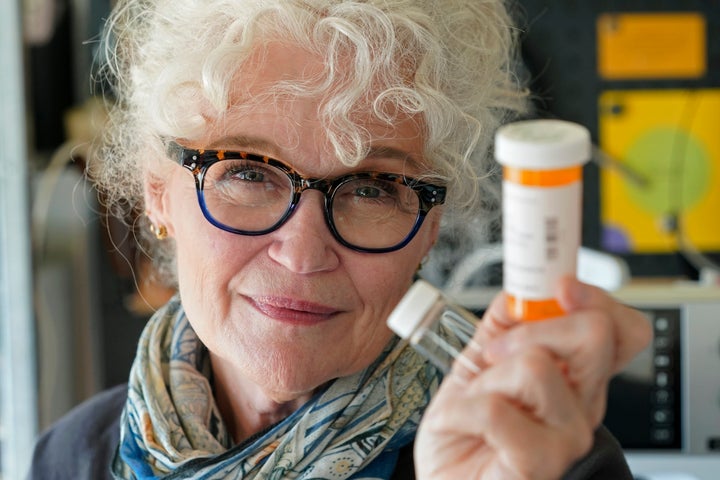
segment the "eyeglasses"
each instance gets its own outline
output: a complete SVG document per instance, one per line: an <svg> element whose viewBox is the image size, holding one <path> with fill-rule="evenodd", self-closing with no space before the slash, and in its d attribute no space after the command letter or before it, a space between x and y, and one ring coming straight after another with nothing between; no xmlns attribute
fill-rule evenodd
<svg viewBox="0 0 720 480"><path fill-rule="evenodd" d="M429 211L435 206L445 203L446 188L394 173L370 172L355 173L331 179L310 178L300 175L292 168L277 160L268 157L240 151L186 149L170 141L167 154L194 175L198 201L203 214L210 223L221 229L235 234L255 236L270 233L282 226L291 216L297 207L302 192L308 189L318 190L324 194L324 214L327 225L337 241L350 249L370 253L385 253L403 248L416 235Z"/></svg>

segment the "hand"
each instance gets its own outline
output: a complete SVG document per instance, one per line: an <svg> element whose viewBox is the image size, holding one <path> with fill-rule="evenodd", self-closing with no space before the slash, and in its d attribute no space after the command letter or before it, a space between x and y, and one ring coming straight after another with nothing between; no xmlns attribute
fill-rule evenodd
<svg viewBox="0 0 720 480"><path fill-rule="evenodd" d="M604 416L608 380L646 345L651 335L649 323L639 312L621 305L601 290L570 279L564 279L558 287L558 298L568 315L551 321L523 323L511 318L506 309L504 296L500 295L490 306L475 338L484 347L482 351L467 348L463 354L485 369L479 374L472 374L458 362L431 403L421 425L415 445L416 468L419 478L518 479L556 479L591 448L593 432Z"/></svg>
<svg viewBox="0 0 720 480"><path fill-rule="evenodd" d="M546 348L532 347L521 353L507 357L495 364L487 365L481 373L475 375L457 362L425 412L415 443L415 459L417 478L439 480L461 479L476 480L556 480L591 447L594 429L588 420L581 402L566 379L560 365Z"/></svg>
<svg viewBox="0 0 720 480"><path fill-rule="evenodd" d="M621 371L634 356L646 347L652 336L651 325L642 313L619 303L601 289L578 281L567 276L559 282L556 296L567 315L550 321L530 322L520 322L509 315L504 294L497 296L487 310L478 333L478 341L484 346L483 361L495 363L533 346L547 347L565 365L568 380L575 389L582 400L591 423L598 426L605 414L607 386L612 375Z"/></svg>

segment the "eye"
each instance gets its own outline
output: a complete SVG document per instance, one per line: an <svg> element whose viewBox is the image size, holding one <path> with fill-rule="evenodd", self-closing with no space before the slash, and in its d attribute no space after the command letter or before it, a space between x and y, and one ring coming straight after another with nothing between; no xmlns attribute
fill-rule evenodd
<svg viewBox="0 0 720 480"><path fill-rule="evenodd" d="M376 187L368 185L363 185L365 186L360 186L355 189L355 194L360 197L367 198L376 198L380 197L382 193L380 189Z"/></svg>
<svg viewBox="0 0 720 480"><path fill-rule="evenodd" d="M276 183L281 176L281 172L277 172L274 168L258 162L244 161L225 161L221 163L222 167L218 169L216 181L225 183L229 182L241 184L241 183L248 184Z"/></svg>
<svg viewBox="0 0 720 480"><path fill-rule="evenodd" d="M232 160L224 160L215 164L208 171L205 178L205 191L215 190L219 194L221 193L229 197L238 197L245 196L249 198L253 196L265 196L275 192L280 195L284 195L291 187L290 181L284 172L270 165L255 161L243 160L238 161Z"/></svg>
<svg viewBox="0 0 720 480"><path fill-rule="evenodd" d="M350 183L352 195L359 199L387 199L385 200L394 199L399 195L398 189L398 185L393 182L375 179L358 179Z"/></svg>
<svg viewBox="0 0 720 480"><path fill-rule="evenodd" d="M244 169L238 169L234 172L230 171L231 176L234 178L251 182L260 182L264 181L265 176L263 172L256 170L250 169L249 167Z"/></svg>

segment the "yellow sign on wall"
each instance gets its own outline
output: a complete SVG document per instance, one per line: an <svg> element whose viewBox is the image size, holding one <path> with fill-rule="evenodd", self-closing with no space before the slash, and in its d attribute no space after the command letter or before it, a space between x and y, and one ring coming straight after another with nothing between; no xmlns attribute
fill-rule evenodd
<svg viewBox="0 0 720 480"><path fill-rule="evenodd" d="M603 248L614 252L664 253L678 250L677 237L672 228L673 219L680 218L682 231L691 244L702 250L720 251L720 89L699 90L643 90L607 91L601 95L599 105L599 147L616 162L616 168L603 168L600 175L602 238Z"/></svg>
<svg viewBox="0 0 720 480"><path fill-rule="evenodd" d="M700 13L646 13L604 14L599 16L597 22L598 74L605 79L691 78L704 76L707 67L706 24L705 19Z"/></svg>

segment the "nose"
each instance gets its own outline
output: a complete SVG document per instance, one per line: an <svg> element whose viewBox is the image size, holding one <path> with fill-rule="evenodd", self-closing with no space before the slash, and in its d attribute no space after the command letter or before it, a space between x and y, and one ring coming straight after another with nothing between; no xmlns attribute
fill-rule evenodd
<svg viewBox="0 0 720 480"><path fill-rule="evenodd" d="M271 259L296 273L307 274L334 270L339 264L340 260L336 250L340 245L333 237L326 223L324 215L324 198L322 193L316 190L305 190L291 218L277 230L271 234L273 238L268 252Z"/></svg>

